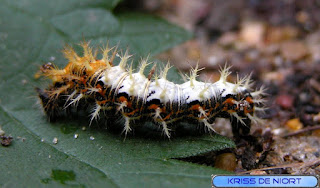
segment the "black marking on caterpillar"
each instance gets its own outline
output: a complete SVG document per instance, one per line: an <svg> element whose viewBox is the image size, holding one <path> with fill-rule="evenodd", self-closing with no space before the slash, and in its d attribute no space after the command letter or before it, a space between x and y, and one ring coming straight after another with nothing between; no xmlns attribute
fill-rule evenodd
<svg viewBox="0 0 320 188"><path fill-rule="evenodd" d="M50 120L56 119L62 116L67 115L80 109L90 112L90 123L94 120L99 118L101 114L105 116L107 120L117 118L124 119L124 126L123 131L125 135L132 130L133 124L149 121L156 125L161 127L166 136L170 139L170 133L176 126L177 122L190 122L203 125L210 131L214 131L214 123L216 118L220 117L230 119L234 136L247 135L250 130L250 125L252 121L256 123L261 120L255 115L257 111L264 109L259 107L265 101L260 97L263 93L263 89L252 91L252 83L250 79L250 75L238 80L235 84L227 82L230 67L225 67L220 70L221 76L217 82L213 83L206 83L195 80L199 71L198 66L191 71L188 81L180 85L169 81L165 78L170 67L168 64L159 76L154 76L154 67L146 78L143 73L148 63L147 59L141 61L139 71L134 73L132 67L126 68L127 63L130 56L127 52L123 56L118 55L116 49L107 47L102 50L102 58L98 60L87 42L81 44L84 51L82 58L68 45L64 50L64 55L69 61L68 65L62 69L56 68L53 64L49 63L42 66L35 77L44 76L52 80L52 84L46 89L42 89L36 88L44 110ZM121 60L118 66L114 66L113 61L117 55Z"/></svg>

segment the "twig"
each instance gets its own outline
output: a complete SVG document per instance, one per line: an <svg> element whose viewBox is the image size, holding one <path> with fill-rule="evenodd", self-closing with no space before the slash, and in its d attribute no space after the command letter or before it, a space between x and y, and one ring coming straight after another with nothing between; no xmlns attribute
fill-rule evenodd
<svg viewBox="0 0 320 188"><path fill-rule="evenodd" d="M243 172L237 173L240 174L247 174L252 172L259 171L269 170L281 168L290 168L299 167L300 169L303 168L309 167L314 168L320 165L320 159L318 159L311 161L307 162L303 162L287 164L277 166L261 168L260 169L256 169Z"/></svg>
<svg viewBox="0 0 320 188"><path fill-rule="evenodd" d="M305 132L312 131L320 129L320 125L316 125L318 126L309 126L305 128L299 130L295 132L286 134L287 135L281 136L284 138L297 135Z"/></svg>
<svg viewBox="0 0 320 188"><path fill-rule="evenodd" d="M278 166L268 167L257 169L255 169L243 172L237 173L240 174L246 174L256 171L260 171L269 170L281 168L290 168L302 166L305 163L301 163L301 162L299 163L295 163L280 165Z"/></svg>

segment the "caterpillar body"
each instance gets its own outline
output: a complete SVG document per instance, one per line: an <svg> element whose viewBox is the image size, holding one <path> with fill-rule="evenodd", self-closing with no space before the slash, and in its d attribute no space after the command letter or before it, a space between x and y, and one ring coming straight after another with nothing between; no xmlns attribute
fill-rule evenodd
<svg viewBox="0 0 320 188"><path fill-rule="evenodd" d="M147 59L141 61L139 71L133 73L132 66L127 69L127 63L130 56L127 52L122 55L118 55L116 48L109 48L108 46L102 49L102 59L97 59L96 54L86 41L81 44L83 51L83 56L79 56L69 45L63 51L65 56L69 62L65 68L59 69L50 62L42 66L35 77L43 76L52 80L52 84L46 89L36 88L44 110L50 120L75 112L79 109L85 110L90 116L90 123L101 116L105 116L107 121L115 118L123 120L123 132L127 135L133 128L143 122L149 121L161 128L167 137L170 138L171 132L179 122L188 122L203 125L208 131L214 131L214 127L215 119L219 117L230 119L234 136L245 135L249 134L251 122L257 122L261 120L256 116L256 111L264 110L258 106L264 101L261 97L262 89L255 91L251 90L252 82L249 75L239 80L234 84L227 81L230 67L225 67L220 70L221 75L219 80L214 83L208 83L197 81L198 66L192 70L188 81L180 85L169 81L165 78L170 67L168 64L159 76L155 76L152 69L147 77L144 74L144 70L149 64ZM120 58L120 62L118 66L113 65L113 60L118 57Z"/></svg>

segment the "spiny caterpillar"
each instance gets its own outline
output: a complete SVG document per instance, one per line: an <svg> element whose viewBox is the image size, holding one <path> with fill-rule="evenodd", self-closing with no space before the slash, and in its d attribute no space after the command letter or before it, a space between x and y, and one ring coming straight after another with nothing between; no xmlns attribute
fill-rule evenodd
<svg viewBox="0 0 320 188"><path fill-rule="evenodd" d="M101 116L105 116L106 120L123 119L123 131L126 135L135 126L148 121L161 128L167 137L170 138L171 131L175 128L178 122L186 122L198 125L203 125L208 131L214 131L215 119L219 117L230 119L234 136L245 135L249 134L251 122L261 121L254 113L264 109L259 107L263 101L261 97L262 89L252 92L250 75L238 80L235 84L227 82L230 67L226 66L220 70L221 75L219 80L214 83L208 83L197 81L198 66L191 71L188 81L180 85L166 80L167 73L170 68L168 64L159 76L155 76L153 68L147 78L143 72L149 64L147 59L141 61L139 71L133 72L132 65L127 69L127 64L130 57L126 51L123 55L119 55L116 48L106 47L102 49L102 58L97 60L97 51L93 51L88 42L81 43L83 50L83 57L79 56L72 47L66 46L63 52L69 62L65 68L59 69L51 63L44 64L36 76L44 76L52 80L52 84L45 90L36 88L44 110L50 120L73 113L81 109L90 114L90 123ZM116 57L121 58L118 66L112 65Z"/></svg>

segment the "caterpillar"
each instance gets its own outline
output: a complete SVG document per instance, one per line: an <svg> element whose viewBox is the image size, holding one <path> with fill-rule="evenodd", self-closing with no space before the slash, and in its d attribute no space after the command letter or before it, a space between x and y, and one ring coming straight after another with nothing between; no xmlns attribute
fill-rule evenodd
<svg viewBox="0 0 320 188"><path fill-rule="evenodd" d="M143 122L150 122L154 125L159 127L168 138L179 122L185 122L203 126L210 131L214 131L215 119L220 117L230 119L234 136L245 135L249 134L251 122L258 123L260 120L255 113L264 109L260 106L265 101L262 97L263 89L255 90L251 89L253 84L249 75L241 79L237 78L237 82L233 84L226 80L230 73L230 67L220 68L220 79L214 83L201 82L196 80L199 70L198 66L192 69L187 81L182 84L176 84L167 80L167 75L170 65L166 65L164 69L159 75L155 75L153 68L146 77L143 70L150 64L147 59L141 60L139 70L134 72L132 66L127 66L130 56L127 51L120 56L116 47L107 46L101 49L101 59L97 58L97 51L90 47L89 42L83 42L79 45L83 48L83 56L78 55L71 46L65 46L63 53L69 63L62 69L57 68L53 63L45 63L36 74L37 78L41 76L51 79L52 83L47 89L36 89L44 110L50 121L72 113L76 113L80 110L85 111L90 116L90 125L93 120L98 120L102 115L107 120L120 119L123 123L123 132L127 135L135 126L139 126ZM116 58L120 61L118 65L113 65Z"/></svg>

